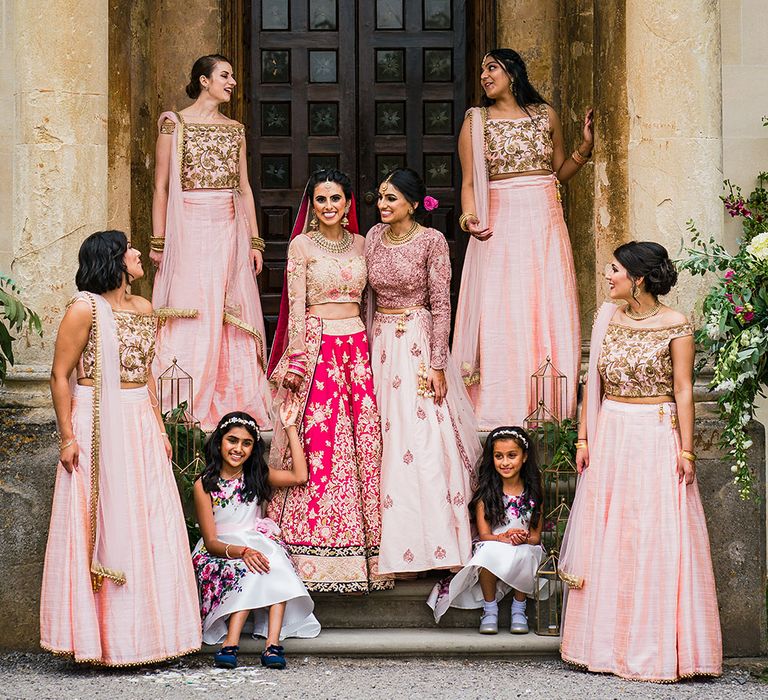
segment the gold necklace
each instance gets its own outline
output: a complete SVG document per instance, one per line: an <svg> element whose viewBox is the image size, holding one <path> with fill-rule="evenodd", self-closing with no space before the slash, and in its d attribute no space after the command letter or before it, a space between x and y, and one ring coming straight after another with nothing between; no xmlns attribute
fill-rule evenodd
<svg viewBox="0 0 768 700"><path fill-rule="evenodd" d="M241 470L232 476L228 478L226 478L222 476L221 478L226 481L232 481L239 478L243 473L243 472L242 468Z"/></svg>
<svg viewBox="0 0 768 700"><path fill-rule="evenodd" d="M332 240L323 235L319 230L315 231L311 237L316 244L328 252L335 254L341 254L347 252L352 245L353 237L348 230L342 228L342 237L338 240Z"/></svg>
<svg viewBox="0 0 768 700"><path fill-rule="evenodd" d="M385 234L387 241L393 245L402 245L413 239L419 229L419 224L415 220L412 225L405 234L398 235L393 233L391 226L387 227Z"/></svg>
<svg viewBox="0 0 768 700"><path fill-rule="evenodd" d="M629 304L625 307L624 312L628 317L634 320L645 320L657 314L661 308L661 304L657 299L655 304L648 312L638 313L633 310Z"/></svg>

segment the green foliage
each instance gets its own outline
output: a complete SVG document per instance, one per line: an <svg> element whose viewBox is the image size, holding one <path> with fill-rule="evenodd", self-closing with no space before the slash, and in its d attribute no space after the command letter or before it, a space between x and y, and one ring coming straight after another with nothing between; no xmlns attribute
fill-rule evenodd
<svg viewBox="0 0 768 700"><path fill-rule="evenodd" d="M565 419L559 422L544 422L530 432L537 446L539 453L540 466L542 470L550 467L560 469L575 463L577 432L578 428L576 421L572 419Z"/></svg>
<svg viewBox="0 0 768 700"><path fill-rule="evenodd" d="M712 363L715 377L709 386L719 392L718 401L719 415L726 425L719 442L731 457L734 480L743 499L752 495L753 475L747 464L747 452L752 443L747 434L747 425L754 416L756 397L761 395L768 380L768 191L764 186L768 179L768 173L760 172L755 190L745 199L740 189L725 180L726 194L721 197L728 214L741 219L743 234L735 254L731 254L711 236L707 242L692 221L687 223L691 236L691 247L686 249L688 256L678 266L694 275L717 274L716 280L710 288L703 302L704 325L696 334L696 341L704 352L696 368L699 373L705 364Z"/></svg>
<svg viewBox="0 0 768 700"><path fill-rule="evenodd" d="M25 305L18 297L19 290L14 281L7 277L0 275L0 386L5 382L8 366L14 366L13 343L17 338L10 334L15 331L20 332L33 332L42 337L42 325L39 316Z"/></svg>
<svg viewBox="0 0 768 700"><path fill-rule="evenodd" d="M164 424L173 450L172 462L176 481L182 501L190 547L194 547L201 535L195 516L193 493L194 483L204 468L205 464L202 450L205 442L205 434L200 428L198 423L190 419L187 402L183 402L163 415Z"/></svg>

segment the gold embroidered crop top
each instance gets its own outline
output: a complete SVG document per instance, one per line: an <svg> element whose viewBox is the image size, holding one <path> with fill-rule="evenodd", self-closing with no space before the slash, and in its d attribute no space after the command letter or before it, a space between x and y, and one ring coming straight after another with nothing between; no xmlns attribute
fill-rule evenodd
<svg viewBox="0 0 768 700"><path fill-rule="evenodd" d="M180 150L181 184L183 190L200 189L240 189L240 150L244 133L244 126L238 123L232 124L207 124L187 123L181 120L182 128ZM176 125L167 118L161 127L161 133L172 133Z"/></svg>
<svg viewBox="0 0 768 700"><path fill-rule="evenodd" d="M605 395L630 398L666 396L674 396L673 372L670 346L670 342L676 338L693 335L692 325L688 322L657 329L637 328L611 323L608 327L604 338L598 363L598 370L601 376Z"/></svg>
<svg viewBox="0 0 768 700"><path fill-rule="evenodd" d="M553 147L550 131L550 124L546 103L529 106L531 117L516 119L492 119L488 117L487 109L483 107L484 137L484 148L489 177L505 174L543 170L552 171Z"/></svg>
<svg viewBox="0 0 768 700"><path fill-rule="evenodd" d="M120 359L120 382L143 384L147 382L148 368L154 357L157 319L153 314L138 313L124 310L113 310L118 336L118 351ZM78 374L78 379L92 379L96 352L94 333L91 332L81 358L81 363Z"/></svg>
<svg viewBox="0 0 768 700"><path fill-rule="evenodd" d="M343 254L330 253L316 244L309 235L303 234L294 239L289 245L287 264L287 276L289 305L288 346L291 353L305 352L305 316L307 307L327 303L361 303L362 295L367 283L367 271L364 253L364 237L354 234L351 248Z"/></svg>

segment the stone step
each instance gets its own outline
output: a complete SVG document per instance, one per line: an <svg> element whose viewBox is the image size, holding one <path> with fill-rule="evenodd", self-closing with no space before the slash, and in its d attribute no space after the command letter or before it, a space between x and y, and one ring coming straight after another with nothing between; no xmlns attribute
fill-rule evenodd
<svg viewBox="0 0 768 700"><path fill-rule="evenodd" d="M498 635L482 635L471 629L427 629L415 628L361 629L324 629L319 636L313 639L287 639L284 643L289 658L304 654L318 656L372 656L376 657L415 656L445 657L450 656L556 656L559 652L560 636L540 636L530 632L525 635L513 635L500 626ZM254 639L248 635L240 639L240 655L260 654L264 647L264 639ZM219 646L205 645L200 653L214 653Z"/></svg>

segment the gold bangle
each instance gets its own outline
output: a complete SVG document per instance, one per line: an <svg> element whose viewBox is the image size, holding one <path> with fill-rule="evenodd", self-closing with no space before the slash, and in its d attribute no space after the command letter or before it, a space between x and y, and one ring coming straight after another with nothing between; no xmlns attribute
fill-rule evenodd
<svg viewBox="0 0 768 700"><path fill-rule="evenodd" d="M229 554L229 548L231 545L231 543L230 543L225 546L225 556L228 560L232 558L231 557Z"/></svg>
<svg viewBox="0 0 768 700"><path fill-rule="evenodd" d="M69 440L60 444L60 451L62 451L76 442L76 438L74 437Z"/></svg>
<svg viewBox="0 0 768 700"><path fill-rule="evenodd" d="M461 229L466 232L469 232L468 221L471 217L477 219L476 213L468 212L463 212L459 218L459 224Z"/></svg>
<svg viewBox="0 0 768 700"><path fill-rule="evenodd" d="M588 448L588 444L586 440L579 440L574 443L576 449L586 449Z"/></svg>
<svg viewBox="0 0 768 700"><path fill-rule="evenodd" d="M150 247L154 247L156 246L160 247L164 247L165 240L165 236L151 236L150 239Z"/></svg>
<svg viewBox="0 0 768 700"><path fill-rule="evenodd" d="M251 248L258 251L263 252L265 249L265 241L260 237L251 237Z"/></svg>
<svg viewBox="0 0 768 700"><path fill-rule="evenodd" d="M577 148L571 155L571 157L577 165L582 166L588 162L589 158L583 156L579 153Z"/></svg>
<svg viewBox="0 0 768 700"><path fill-rule="evenodd" d="M696 455L692 452L685 450L681 450L680 456L685 459L691 462L696 462Z"/></svg>

